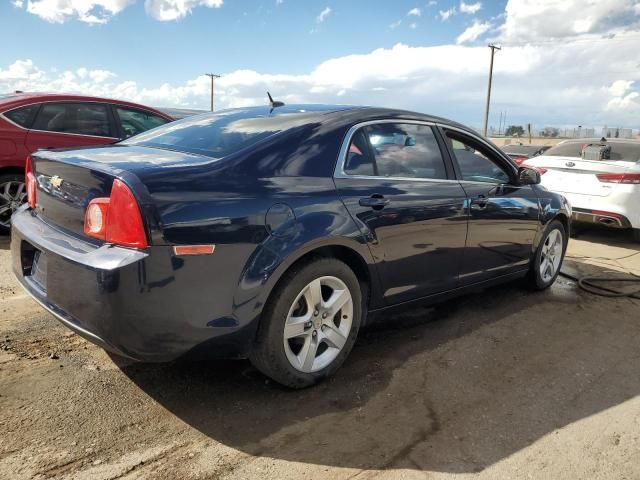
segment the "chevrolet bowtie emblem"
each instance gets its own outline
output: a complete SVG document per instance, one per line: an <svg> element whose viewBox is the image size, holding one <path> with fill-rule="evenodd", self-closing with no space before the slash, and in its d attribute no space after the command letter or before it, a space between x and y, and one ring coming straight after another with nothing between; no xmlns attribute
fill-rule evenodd
<svg viewBox="0 0 640 480"><path fill-rule="evenodd" d="M56 175L53 175L50 180L50 184L55 187L58 188L62 185L63 181L64 180L60 177Z"/></svg>

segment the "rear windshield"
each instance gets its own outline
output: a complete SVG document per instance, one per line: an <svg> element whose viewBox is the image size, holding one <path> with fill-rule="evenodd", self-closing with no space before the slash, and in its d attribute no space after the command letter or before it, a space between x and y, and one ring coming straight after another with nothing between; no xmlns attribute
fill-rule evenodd
<svg viewBox="0 0 640 480"><path fill-rule="evenodd" d="M638 162L640 159L640 143L631 143L603 142L602 145L607 145L611 147L610 155L608 160L621 160L633 162ZM597 146L601 144L598 142L570 142L559 144L551 148L544 153L545 156L561 156L581 158L583 148L593 145Z"/></svg>
<svg viewBox="0 0 640 480"><path fill-rule="evenodd" d="M170 123L130 138L121 143L127 145L140 145L179 151L220 158L230 155L284 130L310 122L306 114L282 114L274 116L256 116L255 110L249 109L235 109L213 114L204 114Z"/></svg>

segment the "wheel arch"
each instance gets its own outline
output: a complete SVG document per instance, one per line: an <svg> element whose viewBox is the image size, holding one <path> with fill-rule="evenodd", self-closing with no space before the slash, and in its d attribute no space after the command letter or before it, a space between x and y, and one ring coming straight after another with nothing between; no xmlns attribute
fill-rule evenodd
<svg viewBox="0 0 640 480"><path fill-rule="evenodd" d="M343 262L352 270L364 288L363 292L365 296L363 296L364 306L368 307L370 303L370 293L372 286L372 282L373 272L361 254L352 248L341 244L327 244L329 245L319 246L314 248L301 254L281 272L269 293L269 299L279 287L283 278L291 269L296 268L303 264L311 262L318 258L334 258Z"/></svg>
<svg viewBox="0 0 640 480"><path fill-rule="evenodd" d="M380 297L379 292L380 286L376 268L367 245L349 237L335 236L321 238L304 244L292 249L288 252L284 251L278 256L273 256L274 246L263 245L261 250L266 258L257 263L264 265L267 260L272 262L270 266L261 268L261 275L248 273L252 268L245 270L234 303L234 316L254 324L253 338L258 331L262 318L264 308L280 286L284 276L293 268L297 267L302 263L311 261L315 258L335 258L343 262L353 270L356 276L363 286L363 310L367 310L372 307L372 300ZM366 312L364 312L363 322L366 320Z"/></svg>
<svg viewBox="0 0 640 480"><path fill-rule="evenodd" d="M24 175L25 170L24 167L14 166L7 166L5 167L1 167L0 170L0 176L5 175Z"/></svg>

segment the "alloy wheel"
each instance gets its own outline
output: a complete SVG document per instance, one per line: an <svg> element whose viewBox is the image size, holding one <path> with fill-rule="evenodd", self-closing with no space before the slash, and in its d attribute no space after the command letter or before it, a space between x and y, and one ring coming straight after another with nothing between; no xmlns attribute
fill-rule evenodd
<svg viewBox="0 0 640 480"><path fill-rule="evenodd" d="M283 337L285 352L288 360L295 369L305 373L310 373L319 371L331 364L341 352L346 343L351 331L353 312L353 301L351 293L345 283L337 277L325 276L316 279L309 283L298 295L289 310L286 320Z"/></svg>
<svg viewBox="0 0 640 480"><path fill-rule="evenodd" d="M8 181L0 184L0 227L9 228L11 223L11 216L26 200L26 195L25 182L14 180L12 181Z"/></svg>
<svg viewBox="0 0 640 480"><path fill-rule="evenodd" d="M544 282L548 282L553 279L560 266L563 252L563 236L559 229L555 229L550 231L543 244L540 259L540 264L539 269L541 277Z"/></svg>

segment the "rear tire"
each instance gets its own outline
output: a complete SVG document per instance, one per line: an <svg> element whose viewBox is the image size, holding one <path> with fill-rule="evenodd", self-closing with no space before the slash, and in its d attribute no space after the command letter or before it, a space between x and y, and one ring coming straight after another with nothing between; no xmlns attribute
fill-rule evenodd
<svg viewBox="0 0 640 480"><path fill-rule="evenodd" d="M341 261L330 258L319 258L295 267L286 273L272 294L265 307L250 360L257 369L280 384L293 388L306 388L331 375L341 366L354 345L363 316L363 295L360 283L353 271Z"/></svg>
<svg viewBox="0 0 640 480"><path fill-rule="evenodd" d="M537 249L533 259L527 279L528 286L533 289L538 290L543 290L551 286L555 281L560 271L568 243L565 227L559 220L553 220L546 228Z"/></svg>
<svg viewBox="0 0 640 480"><path fill-rule="evenodd" d="M9 234L11 226L10 217L16 209L26 201L26 188L24 175L13 174L0 175L0 234Z"/></svg>

